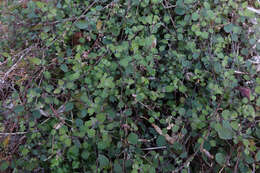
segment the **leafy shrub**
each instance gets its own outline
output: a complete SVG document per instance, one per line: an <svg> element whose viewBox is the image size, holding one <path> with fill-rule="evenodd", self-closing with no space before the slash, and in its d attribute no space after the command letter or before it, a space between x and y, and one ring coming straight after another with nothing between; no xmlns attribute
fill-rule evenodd
<svg viewBox="0 0 260 173"><path fill-rule="evenodd" d="M62 1L15 1L3 4L1 8L2 13L0 18L3 38L0 43L1 89L2 139L1 170L12 170L16 172L105 172L230 172L250 172L259 170L260 154L259 150L260 128L259 119L260 95L257 67L251 60L252 56L257 56L260 50L259 35L249 31L253 25L251 21L255 14L247 9L247 1L217 0L200 1L192 0L131 0ZM255 7L260 6L255 2Z"/></svg>

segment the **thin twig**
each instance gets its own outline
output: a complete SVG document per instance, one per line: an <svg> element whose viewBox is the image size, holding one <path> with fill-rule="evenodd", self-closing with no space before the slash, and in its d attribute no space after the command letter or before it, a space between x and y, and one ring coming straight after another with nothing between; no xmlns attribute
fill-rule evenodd
<svg viewBox="0 0 260 173"><path fill-rule="evenodd" d="M65 121L57 112L50 103L49 105L50 107L57 119L58 118L64 125Z"/></svg>
<svg viewBox="0 0 260 173"><path fill-rule="evenodd" d="M151 123L152 126L158 134L164 136L164 137L168 143L169 141L170 144L174 144L176 142L177 138L177 136L171 136L167 134L163 134L163 133L160 127L153 123ZM146 118L142 116L140 117L148 121L149 123L149 119Z"/></svg>
<svg viewBox="0 0 260 173"><path fill-rule="evenodd" d="M137 102L139 103L149 110L152 111L152 109L147 105L146 105L143 103L139 101Z"/></svg>
<svg viewBox="0 0 260 173"><path fill-rule="evenodd" d="M166 1L165 0L165 4L162 2L163 7L166 9L173 8L177 6L175 5L169 5L170 3Z"/></svg>
<svg viewBox="0 0 260 173"><path fill-rule="evenodd" d="M167 9L176 7L176 5L172 5L171 6L167 6L163 7Z"/></svg>
<svg viewBox="0 0 260 173"><path fill-rule="evenodd" d="M167 149L167 147L166 146L162 146L160 147L155 147L143 148L140 150L154 150L163 149Z"/></svg>
<svg viewBox="0 0 260 173"><path fill-rule="evenodd" d="M51 154L49 157L43 160L44 162L52 158L55 154Z"/></svg>
<svg viewBox="0 0 260 173"><path fill-rule="evenodd" d="M20 57L14 65L6 72L4 76L3 81L5 81L9 74L15 69L18 64L24 57L31 49L33 47L29 47L31 48L28 48L24 54L20 56Z"/></svg>
<svg viewBox="0 0 260 173"><path fill-rule="evenodd" d="M260 14L260 10L258 10L252 7L247 7L247 9L258 14Z"/></svg>
<svg viewBox="0 0 260 173"><path fill-rule="evenodd" d="M240 71L234 71L235 74L248 74L248 73Z"/></svg>
<svg viewBox="0 0 260 173"><path fill-rule="evenodd" d="M21 135L29 133L27 132L15 132L11 133L0 133L0 135L6 136L9 135Z"/></svg>

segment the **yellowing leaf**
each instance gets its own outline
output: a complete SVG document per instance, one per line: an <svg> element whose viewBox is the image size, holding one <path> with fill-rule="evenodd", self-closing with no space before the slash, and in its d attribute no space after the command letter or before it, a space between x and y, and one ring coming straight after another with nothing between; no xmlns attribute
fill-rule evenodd
<svg viewBox="0 0 260 173"><path fill-rule="evenodd" d="M102 21L100 20L98 20L96 26L97 30L101 30L102 26Z"/></svg>
<svg viewBox="0 0 260 173"><path fill-rule="evenodd" d="M8 136L4 139L3 144L4 148L7 148L9 143L10 137L11 136Z"/></svg>

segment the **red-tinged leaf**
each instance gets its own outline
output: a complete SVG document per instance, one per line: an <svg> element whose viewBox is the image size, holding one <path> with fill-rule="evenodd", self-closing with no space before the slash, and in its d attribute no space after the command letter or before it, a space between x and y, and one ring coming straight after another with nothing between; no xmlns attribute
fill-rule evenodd
<svg viewBox="0 0 260 173"><path fill-rule="evenodd" d="M249 101L250 99L250 92L251 92L249 88L243 87L238 87L235 89L238 89L243 97L247 97L248 99Z"/></svg>

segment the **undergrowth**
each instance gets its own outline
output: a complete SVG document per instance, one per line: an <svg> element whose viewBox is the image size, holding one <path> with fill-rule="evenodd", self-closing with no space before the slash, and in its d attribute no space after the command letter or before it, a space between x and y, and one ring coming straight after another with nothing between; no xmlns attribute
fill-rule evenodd
<svg viewBox="0 0 260 173"><path fill-rule="evenodd" d="M258 1L232 0L92 0L15 1L1 1L0 30L1 34L0 47L0 137L1 141L0 166L1 171L10 172L124 172L180 172L184 173L197 172L238 172L245 173L260 171L260 122L259 114L260 106L260 92L259 63L254 58L258 58L260 49L259 34L256 30L259 26L259 16L246 7L260 8Z"/></svg>

